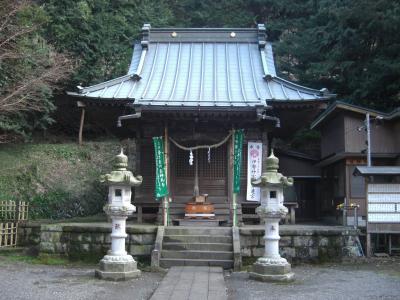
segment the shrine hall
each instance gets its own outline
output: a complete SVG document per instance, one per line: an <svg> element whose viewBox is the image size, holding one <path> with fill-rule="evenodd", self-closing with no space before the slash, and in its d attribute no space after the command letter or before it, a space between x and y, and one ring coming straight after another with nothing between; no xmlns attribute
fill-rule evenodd
<svg viewBox="0 0 400 300"><path fill-rule="evenodd" d="M87 87L78 86L75 92L67 92L69 96L88 117L118 133L121 138L129 138L135 140L134 173L143 175L143 184L136 189L132 202L137 208L138 222L162 222L164 202L155 197L156 166L153 137L162 137L164 142L168 211L171 222L182 220L187 216L188 203L209 203L213 209L201 212L223 224L232 224L234 208L239 222L251 222L257 218L255 207L259 205L260 194L250 185L250 178L261 175L262 165L277 140L293 136L296 131L312 121L327 105L334 96L326 89L319 90L305 87L281 78L276 69L272 44L268 41L265 25L261 24L254 28L153 28L148 24L143 24L141 41L134 43L132 58L126 75ZM286 192L285 201L292 202L298 207L297 218L306 220L314 218L320 175L312 156L289 149L276 148L275 153L280 159L281 173L294 178L294 187ZM242 162L240 177L240 192L234 197L233 189L233 134L237 130L243 130ZM81 118L81 136L83 123Z"/></svg>

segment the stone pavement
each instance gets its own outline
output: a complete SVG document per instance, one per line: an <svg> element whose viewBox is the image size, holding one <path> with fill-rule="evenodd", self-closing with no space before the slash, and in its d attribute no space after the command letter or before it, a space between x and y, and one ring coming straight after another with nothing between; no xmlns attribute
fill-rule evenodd
<svg viewBox="0 0 400 300"><path fill-rule="evenodd" d="M174 300L203 300L207 299L212 300L227 300L227 291L223 275L223 270L221 267L195 266L188 266L186 267L171 267L159 286L152 296L150 300L165 300L169 299Z"/></svg>

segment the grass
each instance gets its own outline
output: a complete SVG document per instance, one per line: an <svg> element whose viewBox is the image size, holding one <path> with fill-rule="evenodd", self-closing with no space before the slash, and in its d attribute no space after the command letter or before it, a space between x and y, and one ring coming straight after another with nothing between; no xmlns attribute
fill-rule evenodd
<svg viewBox="0 0 400 300"><path fill-rule="evenodd" d="M0 262L13 263L19 262L28 264L41 265L67 266L86 266L93 265L96 263L92 261L81 260L71 260L66 257L55 255L40 255L36 256L28 255L24 253L23 249L13 248L7 249L0 249Z"/></svg>
<svg viewBox="0 0 400 300"><path fill-rule="evenodd" d="M69 266L73 267L92 266L97 265L101 257L93 256L84 256L79 259L70 259L67 257L56 255L46 255L42 254L37 256L28 255L24 253L24 248L6 248L4 249L0 249L0 264L5 263L14 263L19 262L28 264L39 265ZM139 269L145 272L151 272L151 261L150 257L140 257L136 259Z"/></svg>

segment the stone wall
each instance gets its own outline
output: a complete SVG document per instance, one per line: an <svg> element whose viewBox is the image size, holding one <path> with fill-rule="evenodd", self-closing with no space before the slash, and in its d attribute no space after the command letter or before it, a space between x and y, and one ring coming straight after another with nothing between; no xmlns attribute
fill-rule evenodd
<svg viewBox="0 0 400 300"><path fill-rule="evenodd" d="M96 260L105 255L111 244L110 237L111 229L111 225L107 223L80 223L46 224L40 225L33 223L26 223L21 229L19 235L19 244L22 246L36 246L41 254L54 254L67 256L72 259L83 259ZM157 226L147 225L128 225L126 229L128 236L126 239L126 250L133 256L150 256L155 242L157 231Z"/></svg>
<svg viewBox="0 0 400 300"><path fill-rule="evenodd" d="M343 227L327 226L306 226L298 225L294 226L288 225L280 226L280 251L281 255L293 263L306 262L321 262L339 260L345 257L351 257L358 256L359 249L357 245L358 237L358 231L353 229L344 229ZM263 255L264 251L264 228L261 226L248 226L240 228L240 240L242 257L259 257Z"/></svg>
<svg viewBox="0 0 400 300"><path fill-rule="evenodd" d="M30 222L19 226L19 245L28 246L43 254L54 254L65 255L73 259L89 259L95 261L102 257L110 247L110 236L111 228L109 223L77 223L47 224L41 225L37 223ZM357 244L359 231L338 226L326 226L282 225L280 232L281 237L280 244L280 253L292 263L307 262L319 262L339 260L345 257L358 256L359 250ZM135 257L146 256L150 257L152 251L154 247L157 231L157 225L127 225L126 250ZM262 256L264 251L264 226L247 226L239 228L240 238L240 251L243 259Z"/></svg>

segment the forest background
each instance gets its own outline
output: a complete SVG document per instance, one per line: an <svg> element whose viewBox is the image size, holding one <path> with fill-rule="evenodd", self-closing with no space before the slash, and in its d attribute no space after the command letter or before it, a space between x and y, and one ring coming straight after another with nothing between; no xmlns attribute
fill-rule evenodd
<svg viewBox="0 0 400 300"><path fill-rule="evenodd" d="M125 74L130 61L133 41L140 39L140 31L143 23L150 23L154 27L256 27L258 23L266 24L268 39L272 42L279 76L318 89L325 87L338 95L336 99L385 111L400 106L400 2L387 0L156 0L0 0L0 143L9 144L11 148L2 148L3 170L9 169L14 174L22 174L20 178L11 182L7 171L2 175L6 180L0 180L0 199L3 192L8 198L15 194L11 190L23 183L26 188L25 197L31 198L38 194L37 202L46 210L53 199L68 199L60 207L67 205L66 211L60 217L83 214L80 199L84 196L93 199L105 192L102 188L91 189L76 196L66 195L76 187L58 189L56 182L49 188L54 176L51 172L37 181L39 167L27 162L26 158L44 153L54 161L65 160L65 171L69 168L78 169L79 162L92 159L89 150L99 151L99 146L89 149L69 148L66 144L61 148L29 148L27 156L20 144L15 146L17 142L30 141L32 134L45 131L49 128L57 129L57 96L79 84L83 86L97 83ZM102 169L99 162L96 171L90 177L92 181ZM40 212L40 216L54 216L52 209L47 212ZM20 151L22 159L18 159L18 167L13 159ZM88 166L80 165L82 173ZM71 177L84 175L71 173ZM28 196L33 187L35 192ZM67 174L60 174L60 179Z"/></svg>

